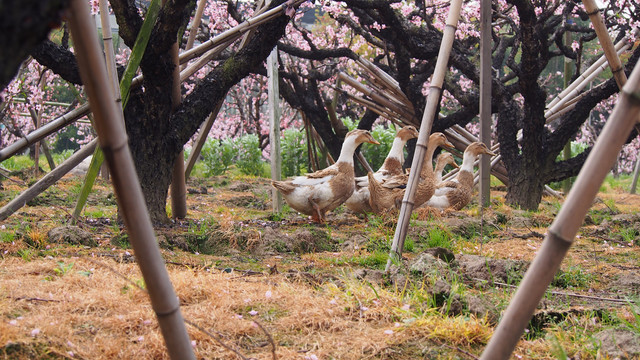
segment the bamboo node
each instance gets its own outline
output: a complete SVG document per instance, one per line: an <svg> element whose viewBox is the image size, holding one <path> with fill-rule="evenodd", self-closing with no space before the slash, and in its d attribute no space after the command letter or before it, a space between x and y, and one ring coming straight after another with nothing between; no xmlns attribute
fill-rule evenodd
<svg viewBox="0 0 640 360"><path fill-rule="evenodd" d="M179 311L179 306L176 306L167 312L161 312L154 310L154 311L158 318L170 316Z"/></svg>
<svg viewBox="0 0 640 360"><path fill-rule="evenodd" d="M598 8L596 8L596 9L590 12L587 12L586 14L591 17L592 15L596 15L600 13L600 9Z"/></svg>

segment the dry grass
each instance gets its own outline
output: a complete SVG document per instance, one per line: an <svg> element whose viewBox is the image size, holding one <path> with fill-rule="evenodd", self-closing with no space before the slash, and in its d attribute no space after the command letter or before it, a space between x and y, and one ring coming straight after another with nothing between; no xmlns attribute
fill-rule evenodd
<svg viewBox="0 0 640 360"><path fill-rule="evenodd" d="M390 347L411 341L435 340L465 347L486 342L491 330L484 321L472 319L425 316L416 320L410 312L398 310L403 306L396 294L380 290L376 292L355 280L349 282L347 291L329 283L319 288L286 280L282 275L248 277L232 273L216 272L172 266L170 270L171 279L179 296L183 317L218 336L226 343L245 355L260 359L271 359L271 348L267 337L252 321L260 321L278 345L277 352L279 359L299 359L305 357L356 359L374 357ZM135 263L119 263L109 259L96 260L107 265L102 267L93 259L74 257L63 260L42 258L27 262L17 258L5 258L2 267L20 270L2 274L1 300L0 344L47 344L49 351L63 356L92 359L134 358L141 359L167 359L162 339L146 294L114 273L126 274L133 283L143 283ZM198 357L210 359L219 358L233 358L232 354L204 333L190 327L190 333ZM71 264L72 268L63 274L55 270Z"/></svg>
<svg viewBox="0 0 640 360"><path fill-rule="evenodd" d="M169 273L179 299L183 316L192 323L213 334L245 356L258 359L272 359L272 352L269 336L274 340L278 359L413 359L418 358L469 359L479 355L492 333L494 324L465 312L459 316L446 316L429 301L428 283L405 288L375 284L353 277L356 264L339 265L337 259L372 254L363 247L308 254L279 254L254 258L248 251L261 244L264 226L259 223L269 212L229 205L235 197L247 197L253 193L209 186L209 195L189 194L188 199L189 217L194 220L161 231L179 235L189 229L211 234L211 228L199 228L200 224L213 225L229 238L230 256L198 255L178 250L163 250L163 257L179 265L168 265ZM95 226L88 222L80 224L94 235L100 245L90 249L48 243L47 231L68 219L69 210L61 205L24 207L6 223L7 228L23 231L14 241L0 242L0 358L164 359L168 358L147 294L135 286L144 284L136 263L128 261L127 251L108 243L119 230L116 226ZM488 238L455 236L452 246L455 253L477 254L494 258L532 261L543 240L537 237L518 238L530 232L546 233L545 225L553 220L554 199L545 199L546 210L527 215L542 226L520 227L487 225ZM607 292L610 281L625 273L624 267L616 267L616 261L627 261L624 266L635 266L637 247L617 247L588 235L593 229L587 227L571 249L561 269L580 268L594 278L588 286L571 292ZM392 235L397 219L391 216L372 218L368 222L347 214L325 227L310 226L294 214L289 214L290 221L278 230L290 234L302 227L325 232L333 239L348 239L352 236L381 239ZM579 330L550 329L548 335L557 338L569 355L595 359L588 333L602 327L589 317L576 316L571 326ZM187 326L197 357L207 359L238 358L208 335L193 327ZM477 288L461 281L454 286L459 293L480 295L498 309L503 309L513 292L511 288ZM522 358L553 359L549 337L521 340L514 354ZM640 196L614 193L599 195L603 200L592 208L605 211L613 201L620 212L634 212L640 207ZM522 213L502 204L497 193L493 196L494 206L484 211L483 219L495 219L498 214L511 218ZM444 226L450 214L417 208L412 218ZM104 211L106 217L114 217L114 209L98 202L111 190L101 183L90 211ZM258 273L250 276L237 271L225 272L220 268L253 269ZM71 191L78 182L62 181L60 191ZM461 211L468 217L480 216L476 206ZM314 279L286 275L290 271L300 271ZM267 182L241 179L252 186L263 186ZM629 312L620 311L620 318L634 320ZM276 265L280 272L270 275L268 269ZM415 258L419 254L405 253L407 259ZM269 335L265 334L253 321L263 326ZM244 221L250 225L238 226L238 221ZM243 248L237 242L242 236Z"/></svg>

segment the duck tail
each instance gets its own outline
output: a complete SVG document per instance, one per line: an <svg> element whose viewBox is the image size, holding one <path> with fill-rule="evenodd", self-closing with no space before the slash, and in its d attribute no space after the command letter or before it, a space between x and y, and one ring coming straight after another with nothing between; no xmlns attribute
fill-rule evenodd
<svg viewBox="0 0 640 360"><path fill-rule="evenodd" d="M285 195L286 195L292 192L295 188L290 182L284 181L271 181L271 185Z"/></svg>

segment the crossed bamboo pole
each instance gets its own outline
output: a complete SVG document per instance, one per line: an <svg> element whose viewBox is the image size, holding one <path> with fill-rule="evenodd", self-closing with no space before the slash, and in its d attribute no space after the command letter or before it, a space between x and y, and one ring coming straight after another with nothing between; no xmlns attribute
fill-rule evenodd
<svg viewBox="0 0 640 360"><path fill-rule="evenodd" d="M69 25L74 40L80 73L95 117L95 127L98 134L98 141L103 151L112 175L113 186L120 206L122 217L129 232L132 245L148 290L153 309L156 314L171 359L195 359L190 340L179 307L179 301L172 286L156 241L129 149L122 113L119 109L112 92L108 90L109 79L104 64L104 59L89 12L88 2L81 0L72 0L70 4Z"/></svg>

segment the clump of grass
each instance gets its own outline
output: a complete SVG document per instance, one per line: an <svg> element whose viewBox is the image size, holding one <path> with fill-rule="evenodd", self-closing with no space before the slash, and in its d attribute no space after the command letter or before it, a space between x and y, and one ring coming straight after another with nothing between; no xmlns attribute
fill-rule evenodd
<svg viewBox="0 0 640 360"><path fill-rule="evenodd" d="M428 232L428 236L426 239L426 243L427 247L431 248L436 247L440 247L452 250L452 246L451 235L448 231L440 227L431 227Z"/></svg>
<svg viewBox="0 0 640 360"><path fill-rule="evenodd" d="M570 266L564 271L560 271L554 278L551 285L563 288L579 288L586 287L593 280L593 275L587 272L579 266Z"/></svg>

